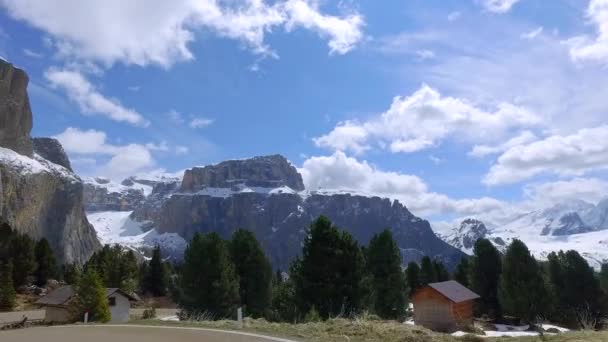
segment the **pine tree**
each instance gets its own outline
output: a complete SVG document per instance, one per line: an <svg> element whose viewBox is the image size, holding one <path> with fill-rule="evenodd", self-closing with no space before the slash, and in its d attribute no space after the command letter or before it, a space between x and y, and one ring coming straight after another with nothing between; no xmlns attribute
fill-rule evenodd
<svg viewBox="0 0 608 342"><path fill-rule="evenodd" d="M457 266L456 270L454 274L454 280L455 280L461 284L466 287L470 286L469 278L470 270L470 266L468 257L463 257Z"/></svg>
<svg viewBox="0 0 608 342"><path fill-rule="evenodd" d="M67 264L63 266L63 280L64 280L66 284L74 285L78 284L82 275L82 271L81 266L75 263L70 263L72 264Z"/></svg>
<svg viewBox="0 0 608 342"><path fill-rule="evenodd" d="M409 262L405 271L405 277L408 291L410 299L414 292L422 286L420 279L420 269L419 265L415 262Z"/></svg>
<svg viewBox="0 0 608 342"><path fill-rule="evenodd" d="M548 297L548 293L539 267L536 261L522 241L515 239L508 247L503 264L503 268L500 280L499 295L501 306L506 313L518 317L531 324L535 324L538 316L544 316L547 312L549 304Z"/></svg>
<svg viewBox="0 0 608 342"><path fill-rule="evenodd" d="M576 251L571 250L566 252L552 253L548 256L549 264L549 279L551 290L555 297L555 304L552 319L556 321L572 327L578 327L581 323L579 314L584 313L592 317L598 318L604 315L605 311L599 280L596 278L593 270L582 256Z"/></svg>
<svg viewBox="0 0 608 342"><path fill-rule="evenodd" d="M16 298L16 294L13 282L13 267L12 262L10 259L9 261L1 262L0 265L0 311L9 311L15 306Z"/></svg>
<svg viewBox="0 0 608 342"><path fill-rule="evenodd" d="M233 315L239 303L239 281L226 242L222 240L218 234L213 232L205 235L195 234L184 253L184 263L182 267L180 281L181 293L180 304L187 314L194 315L205 312L212 314L215 318L220 319Z"/></svg>
<svg viewBox="0 0 608 342"><path fill-rule="evenodd" d="M27 278L34 272L36 265L34 250L34 241L28 236L24 234L17 234L19 233L13 235L10 244L10 249L9 253L13 263L13 283L16 288L27 284Z"/></svg>
<svg viewBox="0 0 608 342"><path fill-rule="evenodd" d="M252 232L241 229L234 233L230 242L230 250L232 259L238 276L240 280L239 284L239 288L241 304L245 306L245 312L255 318L262 316L266 310L270 307L273 275L271 264L265 255L259 243Z"/></svg>
<svg viewBox="0 0 608 342"><path fill-rule="evenodd" d="M396 319L404 316L406 308L406 292L404 275L401 269L401 253L390 231L387 229L382 232L373 236L367 249L367 267L373 278L372 282L374 310L376 314L382 318L389 319Z"/></svg>
<svg viewBox="0 0 608 342"><path fill-rule="evenodd" d="M435 282L442 282L450 280L450 276L445 266L441 261L437 260L433 260L433 266L435 273L436 277Z"/></svg>
<svg viewBox="0 0 608 342"><path fill-rule="evenodd" d="M606 297L607 295L608 297L608 264L605 263L601 265L600 278L600 285Z"/></svg>
<svg viewBox="0 0 608 342"><path fill-rule="evenodd" d="M133 293L137 290L138 286L139 274L139 267L137 259L133 251L129 250L122 253L119 267L121 274L120 285L119 287L124 291L128 293Z"/></svg>
<svg viewBox="0 0 608 342"><path fill-rule="evenodd" d="M307 313L314 307L323 319L343 313L356 312L360 309L363 294L361 282L364 276L364 261L361 249L355 239L346 232L338 230L327 218L321 216L312 223L305 241L301 259L297 259L292 265L290 275L293 280L299 313Z"/></svg>
<svg viewBox="0 0 608 342"><path fill-rule="evenodd" d="M75 320L79 321L83 319L85 312L89 312L89 321L108 322L111 318L106 289L103 285L100 277L94 269L88 268L82 276L76 288L75 298L72 303L72 310Z"/></svg>
<svg viewBox="0 0 608 342"><path fill-rule="evenodd" d="M154 296L162 296L166 295L168 284L168 277L166 271L166 269L163 264L160 247L156 246L153 251L151 259L147 265L146 269L146 273L143 279L144 285L143 283L144 292L150 293Z"/></svg>
<svg viewBox="0 0 608 342"><path fill-rule="evenodd" d="M437 281L437 277L436 270L430 257L425 256L421 259L420 272L419 278L421 285L427 285Z"/></svg>
<svg viewBox="0 0 608 342"><path fill-rule="evenodd" d="M472 258L470 279L472 290L482 297L476 301L476 313L479 315L486 314L492 317L501 317L501 312L498 297L498 287L500 275L502 272L502 263L500 254L488 239L478 239L474 246L474 255Z"/></svg>
<svg viewBox="0 0 608 342"><path fill-rule="evenodd" d="M35 274L35 280L37 286L45 286L48 280L49 279L55 277L57 272L56 265L56 261L52 250L47 240L43 238L36 243L35 250L36 267Z"/></svg>

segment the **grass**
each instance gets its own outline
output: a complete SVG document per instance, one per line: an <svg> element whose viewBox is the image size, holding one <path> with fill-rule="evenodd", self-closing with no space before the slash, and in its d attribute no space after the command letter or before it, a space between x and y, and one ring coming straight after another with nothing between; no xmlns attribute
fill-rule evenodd
<svg viewBox="0 0 608 342"><path fill-rule="evenodd" d="M243 328L239 328L236 322L227 320L194 322L168 322L153 320L138 320L130 323L134 324L172 326L198 327L252 332L302 341L347 342L373 341L400 342L475 342L479 341L518 342L535 342L539 341L560 342L576 342L580 341L591 342L608 341L608 332L575 332L543 337L522 337L484 338L471 335L460 337L456 337L446 334L437 333L421 327L412 326L392 321L353 320L341 319L333 319L323 322L315 322L298 324L278 323L269 322L263 319L253 319L245 318Z"/></svg>

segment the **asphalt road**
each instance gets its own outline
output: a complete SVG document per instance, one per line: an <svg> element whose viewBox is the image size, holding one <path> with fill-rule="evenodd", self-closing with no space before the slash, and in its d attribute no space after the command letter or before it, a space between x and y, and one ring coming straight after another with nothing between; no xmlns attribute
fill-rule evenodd
<svg viewBox="0 0 608 342"><path fill-rule="evenodd" d="M191 342L296 342L288 340L254 334L198 328L164 327L138 326L133 325L94 325L90 326L70 326L40 327L14 330L0 331L0 342L18 342L33 341L56 342L164 342L170 341Z"/></svg>

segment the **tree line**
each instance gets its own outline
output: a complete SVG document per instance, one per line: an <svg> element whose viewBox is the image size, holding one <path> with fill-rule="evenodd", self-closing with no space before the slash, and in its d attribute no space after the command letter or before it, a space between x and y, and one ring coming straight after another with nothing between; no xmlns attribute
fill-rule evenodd
<svg viewBox="0 0 608 342"><path fill-rule="evenodd" d="M16 304L16 298L17 290L23 286L28 285L32 283L41 287L46 285L48 280L57 277L58 273L57 262L52 250L47 240L43 238L37 241L24 234L14 231L6 222L0 225L0 310L11 310Z"/></svg>

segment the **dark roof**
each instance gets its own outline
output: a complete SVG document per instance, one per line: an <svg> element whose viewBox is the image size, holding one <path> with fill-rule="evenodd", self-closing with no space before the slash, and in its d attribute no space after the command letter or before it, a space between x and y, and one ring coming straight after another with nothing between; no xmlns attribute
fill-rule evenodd
<svg viewBox="0 0 608 342"><path fill-rule="evenodd" d="M36 301L36 304L41 305L48 305L55 306L66 305L73 296L75 292L72 286L66 285L68 286L63 286L56 289L52 291L43 297Z"/></svg>
<svg viewBox="0 0 608 342"><path fill-rule="evenodd" d="M60 306L67 305L71 298L74 296L75 292L74 288L70 285L66 285L58 288L52 291L45 296L36 301L36 304L41 305L56 306ZM134 294L129 294L122 290L118 288L106 288L106 297L110 296L117 292L126 297L130 300L135 301L141 300Z"/></svg>
<svg viewBox="0 0 608 342"><path fill-rule="evenodd" d="M453 302L458 303L479 298L481 297L456 281L452 280L448 281L428 284L427 285L434 289Z"/></svg>

